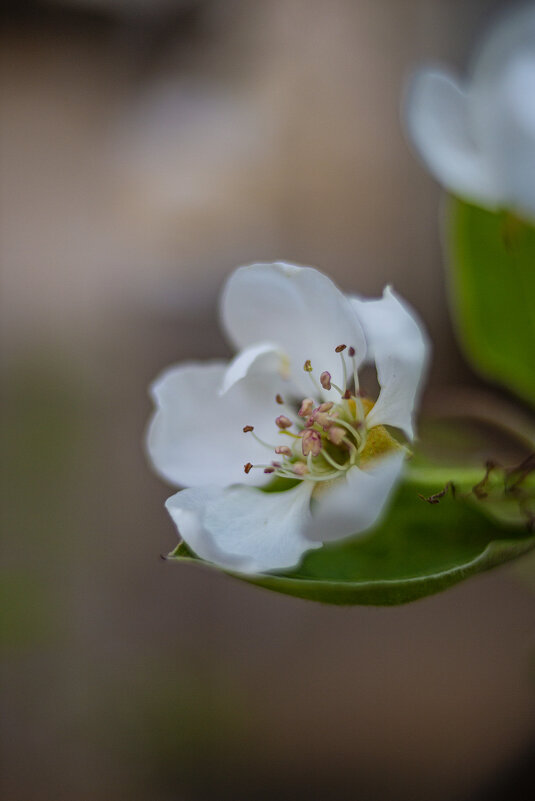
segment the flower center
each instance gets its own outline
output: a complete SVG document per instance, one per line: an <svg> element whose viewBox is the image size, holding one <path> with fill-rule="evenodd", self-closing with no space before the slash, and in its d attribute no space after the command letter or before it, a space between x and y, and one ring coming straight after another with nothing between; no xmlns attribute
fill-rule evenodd
<svg viewBox="0 0 535 801"><path fill-rule="evenodd" d="M249 473L251 469L262 469L266 473L289 479L300 479L315 482L331 481L341 476L352 467L366 461L372 455L398 447L397 443L381 425L370 430L366 426L366 416L373 405L372 401L362 396L360 392L354 348L341 345L335 349L342 361L343 386L335 385L328 371L323 371L317 381L310 359L305 362L304 369L309 375L315 390L314 397L306 397L299 403L287 402L278 394L275 401L285 407L285 414L280 414L275 420L275 425L284 441L277 445L266 443L258 437L250 424L244 427L244 432L249 433L276 455L276 459L269 464L254 465L249 462L244 466L245 473ZM325 390L335 389L341 397L338 401L321 402L316 399L321 396L321 387ZM345 354L346 348L352 370L348 370Z"/></svg>

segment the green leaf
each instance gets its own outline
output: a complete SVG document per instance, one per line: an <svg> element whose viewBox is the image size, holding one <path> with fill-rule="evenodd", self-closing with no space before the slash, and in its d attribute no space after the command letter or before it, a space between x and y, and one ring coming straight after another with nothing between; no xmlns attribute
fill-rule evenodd
<svg viewBox="0 0 535 801"><path fill-rule="evenodd" d="M450 268L452 306L459 337L469 360L482 375L507 387L521 397L535 405L535 226L521 220L506 212L493 213L452 197L449 204L447 223L447 243Z"/></svg>
<svg viewBox="0 0 535 801"><path fill-rule="evenodd" d="M461 471L441 467L424 470L419 468L399 489L383 522L368 536L326 546L307 554L300 567L288 572L247 576L231 573L236 578L280 593L329 604L366 605L392 605L405 603L443 590L462 580L512 559L535 547L535 538L523 527L500 521L481 512L484 503L458 496L460 490L469 490L473 484L481 479L484 471L472 468ZM427 496L440 490L444 485L444 479L455 480L458 491L454 498L448 491L436 504L426 503L418 494ZM195 557L184 544L180 544L169 557L172 561L205 563Z"/></svg>

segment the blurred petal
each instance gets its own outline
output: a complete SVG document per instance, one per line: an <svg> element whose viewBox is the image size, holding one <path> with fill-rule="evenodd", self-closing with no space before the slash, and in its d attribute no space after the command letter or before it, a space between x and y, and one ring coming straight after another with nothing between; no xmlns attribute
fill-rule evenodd
<svg viewBox="0 0 535 801"><path fill-rule="evenodd" d="M438 70L428 69L416 73L411 82L405 104L405 121L411 139L422 158L437 180L454 194L494 207L500 205L500 194L493 165L487 158L474 139L469 111L470 100L451 76Z"/></svg>
<svg viewBox="0 0 535 801"><path fill-rule="evenodd" d="M473 61L470 71L471 75L471 85L475 102L481 101L486 105L494 93L496 85L512 58L521 57L535 53L535 5L531 3L516 8L513 13L507 12L503 14L498 23L493 25L474 54ZM524 97L525 104L533 103L533 97Z"/></svg>
<svg viewBox="0 0 535 801"><path fill-rule="evenodd" d="M375 360L378 379L381 389L377 401L367 416L367 427L383 424L400 428L410 440L414 435L413 416L427 364L429 347L426 335L414 312L402 301L390 287L386 287L380 300L364 300L353 297L352 302L361 320L368 343L368 357Z"/></svg>
<svg viewBox="0 0 535 801"><path fill-rule="evenodd" d="M270 452L242 430L245 425L253 425L261 438L277 443L275 420L277 413L275 393L283 391L283 382L275 376L262 374L248 376L237 382L223 395L218 394L228 366L223 362L183 364L169 368L152 385L151 392L157 408L150 424L147 441L149 454L156 470L171 483L181 486L192 486L206 484L225 486L244 480L243 466L247 461L264 463L273 457ZM265 483L268 478L259 470L255 470L247 478L251 484Z"/></svg>
<svg viewBox="0 0 535 801"><path fill-rule="evenodd" d="M366 343L360 323L349 301L330 279L315 269L280 263L245 266L234 272L227 282L222 298L222 315L223 323L233 343L241 349L260 342L272 342L288 356L292 379L304 394L310 394L312 384L302 368L306 360L311 358L316 378L326 369L330 372L335 383L342 383L341 359L334 351L339 344L355 347L358 363L364 360ZM337 398L336 391L321 391L322 396Z"/></svg>
<svg viewBox="0 0 535 801"><path fill-rule="evenodd" d="M312 518L306 532L307 537L316 542L327 542L342 539L366 531L377 522L401 473L404 459L404 451L397 451L370 464L370 469L363 470L354 466L342 477L338 479L329 487L317 493L312 506Z"/></svg>
<svg viewBox="0 0 535 801"><path fill-rule="evenodd" d="M181 491L167 500L166 506L182 537L198 556L225 568L245 573L256 573L292 567L299 562L305 551L320 545L310 542L302 533L310 517L309 505L312 486L311 482L302 482L294 488L283 492L264 492L254 488L241 486L222 489L215 487L198 487Z"/></svg>
<svg viewBox="0 0 535 801"><path fill-rule="evenodd" d="M480 139L496 166L502 193L502 202L504 206L527 213L532 219L535 215L535 40L532 53L521 52L512 57L492 87L492 93L481 92L475 105L481 131Z"/></svg>

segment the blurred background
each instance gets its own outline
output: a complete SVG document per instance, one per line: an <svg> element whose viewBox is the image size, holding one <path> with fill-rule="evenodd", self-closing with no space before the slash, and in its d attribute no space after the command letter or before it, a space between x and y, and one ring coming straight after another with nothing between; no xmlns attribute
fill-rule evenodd
<svg viewBox="0 0 535 801"><path fill-rule="evenodd" d="M423 60L443 60L461 71L479 34L506 2L477 0L58 0L7 3L1 37L1 162L2 506L2 796L13 801L186 801L260 799L517 799L535 753L534 594L515 566L501 569L435 597L399 609L329 608L265 592L198 568L165 564L158 556L175 547L176 533L162 505L171 490L151 474L144 457L143 436L150 409L146 388L160 369L177 360L228 354L218 326L217 295L228 272L240 264L278 258L318 266L347 290L376 296L389 281L421 313L435 344L429 398L475 383L455 345L447 310L439 238L440 190L412 154L400 129L399 106L406 75Z"/></svg>

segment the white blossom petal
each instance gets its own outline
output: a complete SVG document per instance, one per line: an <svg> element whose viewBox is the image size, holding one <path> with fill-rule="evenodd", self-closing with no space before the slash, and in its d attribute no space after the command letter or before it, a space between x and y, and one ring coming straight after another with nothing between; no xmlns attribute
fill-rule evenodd
<svg viewBox="0 0 535 801"><path fill-rule="evenodd" d="M429 346L425 333L415 314L396 294L390 287L386 287L381 299L375 300L351 299L362 322L368 345L368 357L375 360L378 380L381 388L377 401L367 416L367 427L383 424L400 428L410 440L414 435L413 414L427 366Z"/></svg>
<svg viewBox="0 0 535 801"><path fill-rule="evenodd" d="M491 207L499 206L501 198L494 167L476 140L471 126L470 105L472 98L463 91L453 77L439 69L429 68L420 71L414 75L410 84L405 104L405 120L410 137L418 152L438 181L453 193Z"/></svg>
<svg viewBox="0 0 535 801"><path fill-rule="evenodd" d="M341 344L355 347L357 363L364 361L366 344L361 325L349 301L331 280L317 270L283 263L253 265L236 270L227 282L222 299L222 315L223 323L233 343L240 349L262 342L272 342L288 356L292 378L304 394L310 394L312 387L310 379L303 371L304 362L310 358L316 379L325 370L330 372L335 383L342 383L342 370L340 357L335 353L335 348ZM336 399L336 392L321 390L322 397Z"/></svg>
<svg viewBox="0 0 535 801"><path fill-rule="evenodd" d="M380 516L401 474L404 458L404 451L397 451L378 459L365 470L355 466L320 493L317 499L313 499L312 516L306 535L311 541L322 542L335 541L365 532L378 522Z"/></svg>
<svg viewBox="0 0 535 801"><path fill-rule="evenodd" d="M482 148L495 165L499 181L502 206L526 213L529 218L535 218L535 5L531 3L516 7L512 13L505 13L489 31L475 54L470 72L471 111L474 130Z"/></svg>
<svg viewBox="0 0 535 801"><path fill-rule="evenodd" d="M268 373L275 375L279 373L282 378L286 378L283 368L283 357L279 349L271 343L259 343L243 350L229 363L225 372L219 392L220 396L228 391L234 384L248 375Z"/></svg>
<svg viewBox="0 0 535 801"><path fill-rule="evenodd" d="M531 217L535 216L535 40L532 53L520 52L510 59L492 86L492 94L487 86L475 95L474 112L479 128L479 135L483 146L495 165L500 184L503 205L526 213Z"/></svg>
<svg viewBox="0 0 535 801"><path fill-rule="evenodd" d="M214 487L198 487L184 490L167 499L166 506L182 537L198 556L225 568L248 574L292 567L298 563L305 552L320 545L313 543L302 534L310 518L309 504L312 485L308 482L302 482L294 488L283 492L264 492L258 489L241 486L222 488Z"/></svg>
<svg viewBox="0 0 535 801"><path fill-rule="evenodd" d="M511 59L535 53L535 4L518 6L513 13L504 13L496 24L491 27L482 41L480 47L476 48L469 71L471 75L470 82L475 102L488 103L492 97L502 74L506 70ZM524 104L532 105L533 97L524 97Z"/></svg>
<svg viewBox="0 0 535 801"><path fill-rule="evenodd" d="M242 468L246 462L265 463L274 458L274 454L243 432L244 425L252 425L262 439L279 444L274 421L278 411L274 396L283 390L282 380L272 374L252 374L237 382L223 396L219 394L227 366L224 361L202 363L186 363L169 368L152 385L151 392L157 408L150 424L147 441L149 455L155 468L165 479L178 486L192 486L210 484L225 486L246 479ZM254 470L246 477L249 484L261 484L270 479L260 470Z"/></svg>

